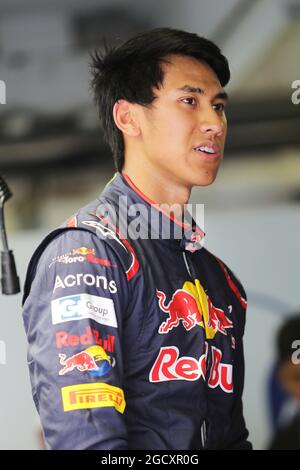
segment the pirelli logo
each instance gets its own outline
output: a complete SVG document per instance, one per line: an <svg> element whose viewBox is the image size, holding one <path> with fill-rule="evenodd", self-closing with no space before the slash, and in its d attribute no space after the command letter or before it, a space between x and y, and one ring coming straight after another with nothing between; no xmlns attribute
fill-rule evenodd
<svg viewBox="0 0 300 470"><path fill-rule="evenodd" d="M62 393L62 397L64 412L81 409L108 407L113 407L121 413L123 413L126 405L123 390L117 387L103 383L88 383L84 384L80 384L64 387L61 389Z"/></svg>

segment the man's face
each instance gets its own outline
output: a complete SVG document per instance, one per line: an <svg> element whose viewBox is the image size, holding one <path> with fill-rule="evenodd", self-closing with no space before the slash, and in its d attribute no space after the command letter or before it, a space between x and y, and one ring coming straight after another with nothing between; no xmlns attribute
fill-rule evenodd
<svg viewBox="0 0 300 470"><path fill-rule="evenodd" d="M215 73L207 64L186 56L173 55L168 57L171 63L163 65L164 75L163 87L153 90L156 97L150 108L136 105L141 129L141 149L151 168L158 172L166 178L189 188L195 185L205 186L211 184L215 179L222 160L227 129L227 124L224 109L226 102L226 96ZM212 149L214 153L208 153Z"/></svg>

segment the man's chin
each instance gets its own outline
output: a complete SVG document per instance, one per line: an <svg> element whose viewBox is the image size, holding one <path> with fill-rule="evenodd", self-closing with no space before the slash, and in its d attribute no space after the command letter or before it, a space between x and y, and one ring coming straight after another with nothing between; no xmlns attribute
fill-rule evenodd
<svg viewBox="0 0 300 470"><path fill-rule="evenodd" d="M194 178L193 186L210 186L215 180L217 176L217 172L208 172L210 173L203 174L195 177L195 174L193 180Z"/></svg>

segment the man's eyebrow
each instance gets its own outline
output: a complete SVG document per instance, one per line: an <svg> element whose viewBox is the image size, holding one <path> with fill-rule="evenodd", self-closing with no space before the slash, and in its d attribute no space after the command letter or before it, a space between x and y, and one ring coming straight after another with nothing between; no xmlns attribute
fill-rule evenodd
<svg viewBox="0 0 300 470"><path fill-rule="evenodd" d="M177 88L177 91L183 91L193 93L197 93L203 95L205 95L205 91L199 87L195 87L190 85L184 85L183 87ZM227 93L224 91L220 91L222 92L218 92L213 98L214 99L222 99L226 101L228 101L229 97Z"/></svg>

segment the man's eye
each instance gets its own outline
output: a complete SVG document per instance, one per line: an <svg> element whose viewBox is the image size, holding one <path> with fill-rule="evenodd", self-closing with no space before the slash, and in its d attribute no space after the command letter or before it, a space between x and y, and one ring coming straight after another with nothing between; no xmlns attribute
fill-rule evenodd
<svg viewBox="0 0 300 470"><path fill-rule="evenodd" d="M186 98L182 99L182 101L190 105L192 105L196 104L196 102L195 98L191 97Z"/></svg>
<svg viewBox="0 0 300 470"><path fill-rule="evenodd" d="M216 109L216 111L224 111L225 109L225 104L223 103L218 103L214 105L214 109Z"/></svg>

